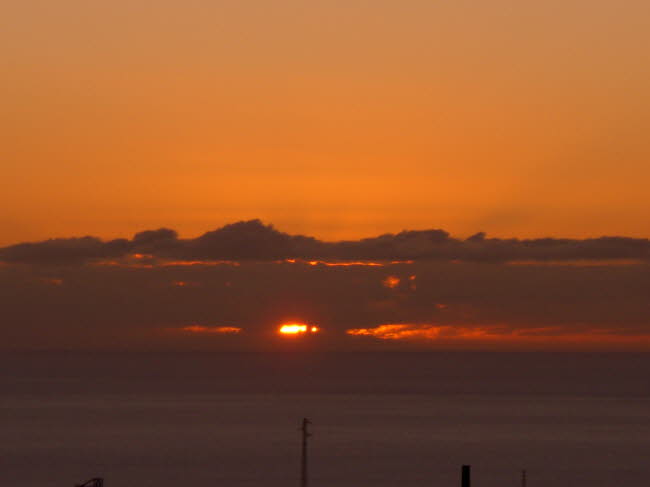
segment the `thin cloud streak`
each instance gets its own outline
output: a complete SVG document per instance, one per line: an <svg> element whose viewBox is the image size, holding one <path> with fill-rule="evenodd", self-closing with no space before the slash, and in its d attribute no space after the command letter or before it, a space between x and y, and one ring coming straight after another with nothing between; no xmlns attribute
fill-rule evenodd
<svg viewBox="0 0 650 487"><path fill-rule="evenodd" d="M622 259L620 265L549 265L545 264L509 265L503 262L461 262L425 259L393 265L393 261L318 259L323 262L346 262L353 265L310 265L313 259L225 260L206 260L160 255L145 249L118 257L62 262L50 259L44 264L11 264L0 267L0 349L171 348L175 349L202 348L212 350L275 349L283 343L276 334L278 324L292 322L315 323L324 330L304 344L335 349L410 349L414 347L505 348L650 348L649 269L648 261L633 265ZM240 327L241 333L225 333L214 326ZM355 265L360 262L380 263L385 265ZM366 330L353 335L345 330ZM382 338L392 333L397 339ZM393 327L376 330L382 324ZM206 327L184 330L188 326Z"/></svg>
<svg viewBox="0 0 650 487"><path fill-rule="evenodd" d="M569 327L554 326L531 328L514 328L510 326L461 326L399 323L397 324L384 324L368 328L353 328L346 331L348 335L356 337L367 337L387 341L397 341L416 342L433 344L474 343L496 345L572 345L576 346L611 345L625 346L633 348L646 349L650 348L650 333L641 333L633 331L588 328L581 330L576 330Z"/></svg>

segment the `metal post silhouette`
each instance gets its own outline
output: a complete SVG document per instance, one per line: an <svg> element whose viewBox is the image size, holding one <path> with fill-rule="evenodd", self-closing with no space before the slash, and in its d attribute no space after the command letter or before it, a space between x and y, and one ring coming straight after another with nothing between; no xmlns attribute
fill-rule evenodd
<svg viewBox="0 0 650 487"><path fill-rule="evenodd" d="M308 483L308 474L307 470L308 464L308 459L307 440L311 435L308 429L308 425L312 423L306 418L303 418L301 429L302 433L302 442L301 465L301 480L300 487L307 487Z"/></svg>
<svg viewBox="0 0 650 487"><path fill-rule="evenodd" d="M470 465L462 465L461 474L461 486L464 487L470 487Z"/></svg>
<svg viewBox="0 0 650 487"><path fill-rule="evenodd" d="M522 484L521 482L522 487L526 487L527 483L527 473L525 469L523 470L522 471Z"/></svg>

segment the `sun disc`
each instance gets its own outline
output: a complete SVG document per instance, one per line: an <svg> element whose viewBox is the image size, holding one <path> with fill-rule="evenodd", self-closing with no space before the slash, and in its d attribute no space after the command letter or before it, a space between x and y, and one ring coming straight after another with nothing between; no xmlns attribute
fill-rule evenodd
<svg viewBox="0 0 650 487"><path fill-rule="evenodd" d="M311 333L316 333L321 330L316 326L311 326L307 324L301 323L286 323L281 325L279 329L279 333L283 335L299 335Z"/></svg>

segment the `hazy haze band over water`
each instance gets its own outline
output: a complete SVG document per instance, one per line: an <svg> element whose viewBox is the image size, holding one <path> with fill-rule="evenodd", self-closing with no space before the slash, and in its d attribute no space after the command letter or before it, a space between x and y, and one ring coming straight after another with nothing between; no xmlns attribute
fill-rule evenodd
<svg viewBox="0 0 650 487"><path fill-rule="evenodd" d="M1 358L2 416L2 484L11 487L43 487L69 484L103 474L112 486L144 485L175 486L210 483L237 486L298 484L299 422L306 415L315 423L311 449L312 485L403 485L408 486L457 485L460 464L472 463L477 486L517 485L520 468L528 468L531 484L550 486L644 486L649 473L645 455L650 437L648 377L650 358L647 354L491 353L453 353L281 354L6 354Z"/></svg>

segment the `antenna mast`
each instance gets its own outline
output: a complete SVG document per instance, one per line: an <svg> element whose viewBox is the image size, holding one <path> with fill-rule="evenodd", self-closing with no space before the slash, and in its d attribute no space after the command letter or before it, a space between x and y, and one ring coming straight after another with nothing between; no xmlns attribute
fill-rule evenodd
<svg viewBox="0 0 650 487"><path fill-rule="evenodd" d="M311 423L307 418L303 418L302 425L300 429L302 433L302 442L301 465L301 478L300 487L307 487L308 483L308 477L307 468L308 464L307 459L308 458L307 441L311 434L308 429L308 427Z"/></svg>

